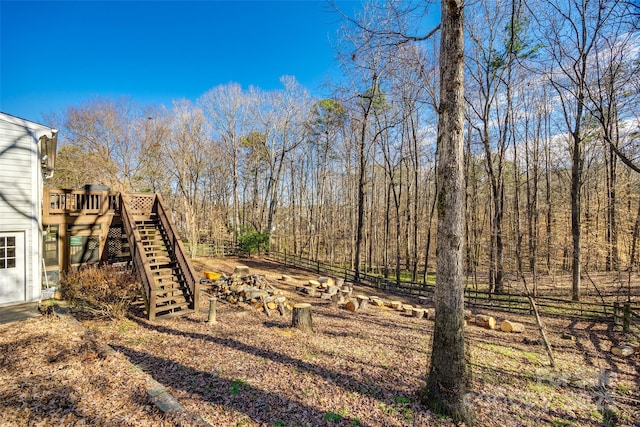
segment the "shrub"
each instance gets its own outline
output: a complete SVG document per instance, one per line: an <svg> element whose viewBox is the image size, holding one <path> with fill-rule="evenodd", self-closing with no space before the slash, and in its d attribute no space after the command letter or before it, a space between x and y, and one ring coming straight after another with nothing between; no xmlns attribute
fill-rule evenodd
<svg viewBox="0 0 640 427"><path fill-rule="evenodd" d="M269 244L270 234L265 232L261 233L250 228L246 228L240 231L238 238L238 247L241 252L248 255L268 249Z"/></svg>
<svg viewBox="0 0 640 427"><path fill-rule="evenodd" d="M84 314L101 317L116 318L124 317L130 304L139 293L140 286L135 277L130 271L110 266L95 267L88 266L63 275L60 282L60 289L63 299L69 302L70 306L77 309Z"/></svg>

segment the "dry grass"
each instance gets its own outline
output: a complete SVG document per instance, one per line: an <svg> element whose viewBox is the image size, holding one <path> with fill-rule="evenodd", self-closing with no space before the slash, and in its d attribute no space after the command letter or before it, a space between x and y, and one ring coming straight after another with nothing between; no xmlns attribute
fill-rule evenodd
<svg viewBox="0 0 640 427"><path fill-rule="evenodd" d="M206 325L206 298L198 312L186 317L152 323L135 316L125 319L84 321L96 341L110 343L118 352L110 363L129 361L169 388L185 407L216 426L359 426L452 425L451 421L431 413L418 403L416 391L423 386L428 368L432 322L374 306L356 313L296 294L294 288L314 275L252 260L222 260L201 260L197 268L230 273L236 263L248 264L255 273L262 273L296 302L312 302L315 333L305 334L290 327L290 317L268 317L249 308L219 304L217 325ZM534 342L540 338L531 317L507 316L526 325L525 334L517 335L467 326L473 376L468 396L479 426L566 425L582 426L617 425L635 426L640 420L638 409L640 377L637 355L623 360L609 353L610 346L622 339L609 325L558 319L546 319L558 366L549 368L544 348ZM165 418L149 407L138 372L125 363L113 372L104 372L105 359L91 355L91 346L81 347L88 338L67 342L68 334L56 319L43 319L17 326L3 325L0 332L3 359L0 364L0 405L9 408L14 425L28 425L51 419L63 421L60 405L76 408L71 423L81 424L91 414L90 424L103 425L137 421L141 425L180 424ZM58 371L60 376L53 379L59 390L73 391L74 403L52 400L41 409L34 409L39 393L37 385ZM57 352L67 348L73 362L48 362ZM45 366L45 373L29 382L31 366ZM295 277L289 285L276 280L284 273ZM573 341L559 338L567 330L577 338ZM19 386L7 380L20 372ZM29 328L36 326L41 329L30 336ZM118 380L110 384L103 379L113 377ZM505 315L486 312L500 318ZM25 345L25 339L36 346ZM21 398L10 398L22 392Z"/></svg>

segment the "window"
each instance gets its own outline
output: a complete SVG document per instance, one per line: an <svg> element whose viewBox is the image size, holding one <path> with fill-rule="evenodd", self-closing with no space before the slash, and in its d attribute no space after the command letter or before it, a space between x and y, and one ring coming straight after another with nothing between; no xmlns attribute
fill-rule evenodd
<svg viewBox="0 0 640 427"><path fill-rule="evenodd" d="M44 237L44 258L46 266L55 266L59 265L58 248L58 225L48 225L46 228L46 233Z"/></svg>
<svg viewBox="0 0 640 427"><path fill-rule="evenodd" d="M16 240L14 236L0 237L0 269L8 269L16 267Z"/></svg>

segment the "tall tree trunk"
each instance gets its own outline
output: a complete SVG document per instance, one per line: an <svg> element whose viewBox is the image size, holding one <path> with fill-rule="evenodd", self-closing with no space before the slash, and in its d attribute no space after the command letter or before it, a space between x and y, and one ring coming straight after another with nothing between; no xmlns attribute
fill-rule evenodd
<svg viewBox="0 0 640 427"><path fill-rule="evenodd" d="M436 314L432 344L431 365L424 396L429 405L436 410L450 415L456 420L467 420L469 415L465 396L468 376L465 354L463 261L464 231L464 177L463 172L464 112L465 108L463 75L464 61L464 21L462 0L442 0L440 64L440 105L438 131L439 156L437 170L439 188L437 198L438 219L437 224L437 283L434 297Z"/></svg>

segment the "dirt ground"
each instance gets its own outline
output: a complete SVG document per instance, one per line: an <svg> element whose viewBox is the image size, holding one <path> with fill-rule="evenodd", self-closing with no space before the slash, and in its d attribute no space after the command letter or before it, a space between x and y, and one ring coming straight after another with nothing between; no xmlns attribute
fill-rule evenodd
<svg viewBox="0 0 640 427"><path fill-rule="evenodd" d="M286 268L260 259L196 259L196 269L231 273L238 263L249 266L253 274L262 274L293 302L311 302L314 333L305 333L291 327L291 315L266 315L246 306L218 304L217 325L206 324L208 299L202 298L200 310L186 317L150 322L135 314L120 320L90 319L76 327L51 316L0 327L0 425L191 425L182 418L165 416L150 403L145 391L145 372L169 389L185 408L215 426L419 426L454 425L449 419L437 416L420 405L417 391L424 386L428 370L433 322L410 317L386 307L372 307L353 313L339 306L297 293L295 288L317 277L312 273ZM466 328L470 351L471 380L468 397L478 426L594 426L605 425L636 426L640 421L640 355L622 359L610 353L610 346L626 340L608 324L553 318L544 319L554 350L556 366L552 369L532 317L473 310L480 313L525 323L524 334L510 334L469 324ZM106 342L116 353L105 353L100 346ZM290 284L279 280L284 273L294 278ZM371 289L361 288L354 292L372 296ZM576 340L561 338L566 331ZM382 298L403 299L379 294Z"/></svg>

